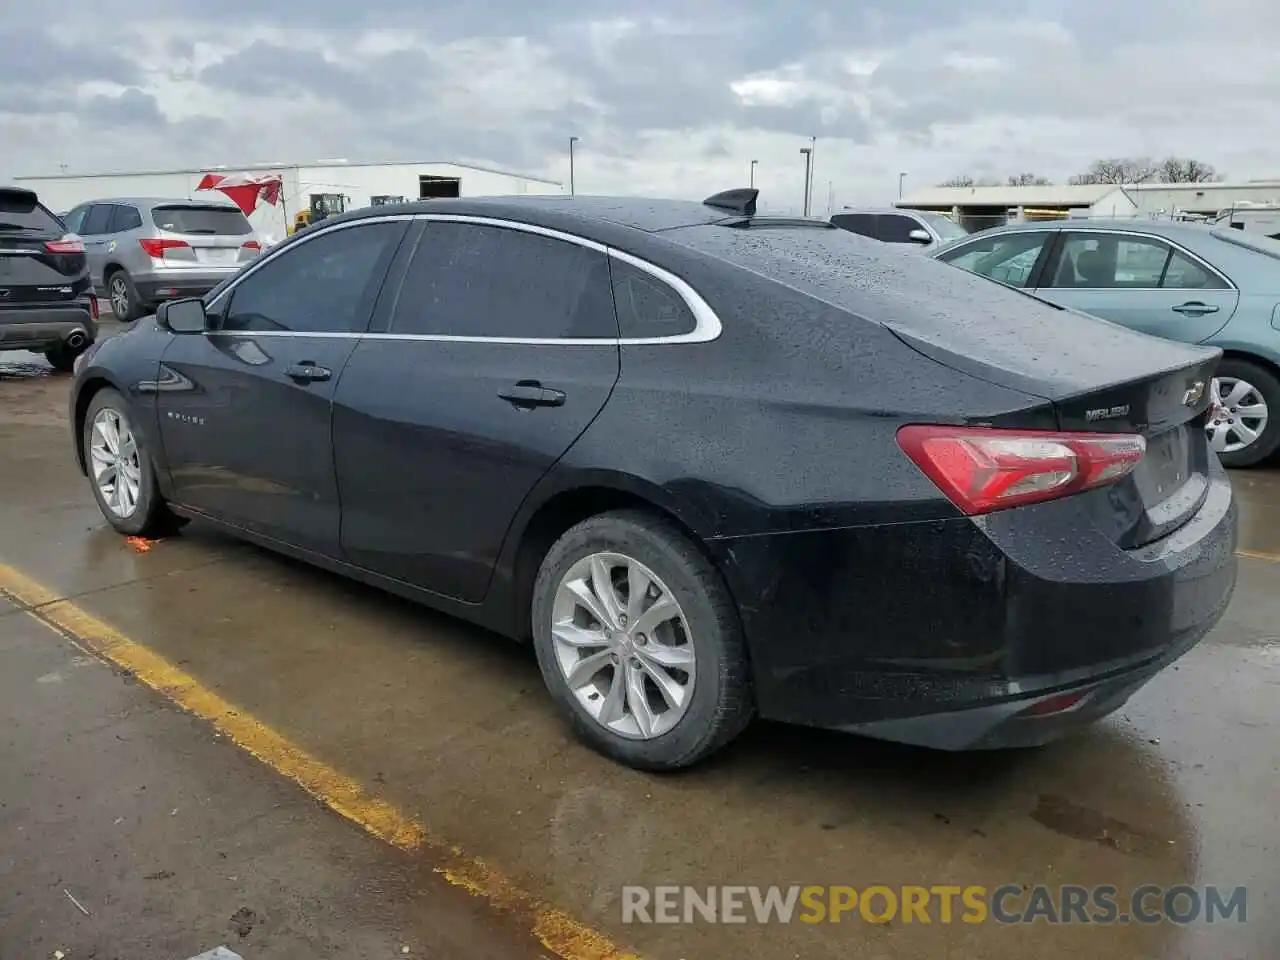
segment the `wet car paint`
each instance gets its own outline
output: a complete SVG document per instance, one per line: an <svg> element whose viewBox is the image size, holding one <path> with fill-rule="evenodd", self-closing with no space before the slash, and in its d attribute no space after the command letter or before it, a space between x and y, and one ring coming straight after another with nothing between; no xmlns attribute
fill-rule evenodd
<svg viewBox="0 0 1280 960"><path fill-rule="evenodd" d="M380 795L421 817L434 832L487 858L563 908L611 933L648 960L684 957L837 960L854 951L884 957L1018 957L1189 960L1268 956L1280 933L1275 920L1274 812L1267 799L1280 787L1276 690L1280 684L1280 564L1245 556L1232 605L1208 639L1093 730L1034 753L953 756L798 728L761 724L718 762L677 778L646 778L607 762L568 739L545 699L533 660L502 638L232 540L197 525L140 553L105 526L65 450L67 377L0 379L0 483L25 495L0 501L0 559L17 564L128 634L144 642ZM724 924L624 925L619 908L622 884L792 884L1040 883L1248 885L1250 923L998 927L957 924ZM1280 559L1280 473L1267 469L1237 478L1243 550ZM97 795L119 791L124 805L99 825L82 819L65 837L82 856L112 858L112 818L138 811L125 769L95 766ZM151 850L164 864L187 848L217 848L210 832L161 832L186 820L163 808ZM244 771L191 748L162 756L238 790ZM33 912L58 930L76 913L57 890ZM173 882L222 899L234 885L212 871ZM163 884L135 871L112 880L129 899ZM335 901L289 904L290 916L321 924ZM453 902L458 934L487 921L464 902ZM137 750L160 741L145 713L136 713ZM413 870L388 849L379 871L412 880ZM309 803L284 807L301 822L329 816ZM47 780L38 789L55 811L66 785ZM167 915L180 922L199 901L179 898ZM30 841L53 858L52 835ZM319 852L319 870L336 847Z"/></svg>
<svg viewBox="0 0 1280 960"><path fill-rule="evenodd" d="M1200 491L1174 520L1197 517L1171 562L1136 562L1114 548L1155 516L1136 481L974 523L959 512L897 448L893 437L904 422L974 422L1042 429L1073 422L1091 403L1127 411L1104 428L1161 430L1201 416L1208 397L1181 404L1188 383L1208 376L1218 352L1161 341L1054 308L924 258L908 258L837 228L743 229L706 223L716 212L687 203L616 210L600 220L573 204L537 200L428 203L405 211L515 217L623 249L683 276L727 321L716 342L681 345L625 344L599 380L582 380L570 348L523 348L368 340L237 336L230 342L279 355L267 366L228 355L202 371L179 360L190 350L226 353L220 336L174 336L148 319L88 357L73 389L71 421L77 423L98 385L112 383L130 398L157 465L161 492L188 516L225 519L254 540L517 637L527 636L530 569L585 504L650 505L675 518L710 549L738 602L753 663L756 701L764 717L840 728L928 713L947 740L945 712L1039 692L1155 662L1197 640L1222 613L1235 576L1231 555L1236 519L1226 478L1200 465ZM588 391L591 410L517 412L508 425L497 396L454 389L424 405L421 387L389 388L401 359L411 367L467 370L478 384L529 377ZM301 389L271 372L323 347L326 365L361 378ZM1128 511L1111 542L1078 527L1086 504ZM890 596L915 589L931 602L887 611L864 596L869 589ZM422 505L406 514L392 485L411 477ZM473 506L494 511L481 525L470 510L439 507L487 488ZM1096 626L1107 642L1081 646L1074 634ZM201 502L184 501L179 480L200 492ZM340 529L338 501L355 511ZM1063 623L1046 635L1036 618ZM386 317L371 304L373 332ZM198 462L201 476L178 474Z"/></svg>

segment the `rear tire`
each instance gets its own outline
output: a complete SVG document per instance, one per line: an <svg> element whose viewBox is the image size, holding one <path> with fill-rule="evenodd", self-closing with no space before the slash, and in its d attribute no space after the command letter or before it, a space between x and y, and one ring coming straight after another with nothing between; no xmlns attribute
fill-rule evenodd
<svg viewBox="0 0 1280 960"><path fill-rule="evenodd" d="M154 465L143 438L132 422L130 410L120 393L111 388L104 388L94 395L86 413L82 429L84 456L93 494L105 518L121 534L136 536L159 536L175 531L180 524L163 499L156 483Z"/></svg>
<svg viewBox="0 0 1280 960"><path fill-rule="evenodd" d="M1269 369L1251 361L1229 357L1222 360L1215 372L1215 386L1219 379L1249 384L1267 407L1267 418L1264 428L1256 440L1242 449L1219 453L1219 457L1224 466L1231 468L1242 468L1254 466L1266 460L1280 448L1280 380ZM1212 420L1210 428L1212 438Z"/></svg>
<svg viewBox="0 0 1280 960"><path fill-rule="evenodd" d="M535 651L548 691L579 737L604 755L635 768L657 772L691 766L730 743L749 723L754 713L748 658L737 609L717 571L695 545L672 524L641 511L625 510L595 516L570 529L552 546L541 566L533 589L532 622ZM608 594L597 591L597 570L607 570ZM592 606L615 622L608 624L587 612ZM603 595L615 604L601 607ZM631 602L633 587L643 591Z"/></svg>
<svg viewBox="0 0 1280 960"><path fill-rule="evenodd" d="M131 278L123 268L119 268L107 275L106 282L108 299L111 304L113 313L119 322L130 323L142 316L142 307L137 290Z"/></svg>

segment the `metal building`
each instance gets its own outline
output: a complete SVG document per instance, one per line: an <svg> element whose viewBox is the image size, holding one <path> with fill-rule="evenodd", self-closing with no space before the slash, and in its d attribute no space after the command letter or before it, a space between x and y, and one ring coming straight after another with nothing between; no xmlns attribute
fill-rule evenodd
<svg viewBox="0 0 1280 960"><path fill-rule="evenodd" d="M266 239L282 239L298 212L337 206L346 210L431 197L544 194L559 194L565 191L561 183L535 176L452 162L356 162L343 159L294 164L264 163L181 169L15 177L15 184L35 190L45 204L60 213L86 201L116 197L209 198L211 202L228 202L221 193L196 190L207 174L277 176L281 179L280 204L260 204L249 217L254 226Z"/></svg>

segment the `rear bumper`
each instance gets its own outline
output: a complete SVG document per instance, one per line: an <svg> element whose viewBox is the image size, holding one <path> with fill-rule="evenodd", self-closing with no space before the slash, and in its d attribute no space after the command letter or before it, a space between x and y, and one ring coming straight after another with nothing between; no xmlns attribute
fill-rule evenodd
<svg viewBox="0 0 1280 960"><path fill-rule="evenodd" d="M759 710L765 717L947 749L1044 743L1114 711L1149 679L1203 638L1221 617L1235 588L1237 509L1226 473L1214 461L1207 494L1196 516L1170 535L1136 550L1120 550L1069 499L986 517L721 540L711 543L740 606L752 657Z"/></svg>
<svg viewBox="0 0 1280 960"><path fill-rule="evenodd" d="M170 276L153 274L135 278L135 287L141 300L148 304L156 304L167 300L202 296L229 277L238 272L238 268L231 270L217 270L175 273Z"/></svg>
<svg viewBox="0 0 1280 960"><path fill-rule="evenodd" d="M93 342L97 337L98 325L92 316L88 303L63 306L44 305L27 308L7 308L0 311L0 350L42 350L65 343L77 330L86 337L86 342Z"/></svg>

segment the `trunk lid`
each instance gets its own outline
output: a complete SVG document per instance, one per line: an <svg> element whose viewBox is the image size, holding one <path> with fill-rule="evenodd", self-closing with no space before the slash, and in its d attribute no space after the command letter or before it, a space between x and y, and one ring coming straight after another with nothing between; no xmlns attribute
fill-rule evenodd
<svg viewBox="0 0 1280 960"><path fill-rule="evenodd" d="M1222 353L1218 350L1163 340L1027 297L1025 322L1003 324L989 336L979 335L966 323L950 331L907 329L905 324L888 324L898 338L935 361L994 383L1015 388L1052 401L1059 428L1066 431L1136 433L1147 439L1146 455L1134 471L1117 484L1079 495L1078 502L1120 548L1137 548L1175 531L1198 510L1208 492L1211 452L1204 428L1211 401L1210 383ZM1056 324L1045 324L1056 313Z"/></svg>
<svg viewBox="0 0 1280 960"><path fill-rule="evenodd" d="M88 288L84 253L53 252L48 248L47 243L61 241L67 234L65 226L39 202L32 191L0 187L0 309L44 303L54 304L78 299Z"/></svg>

